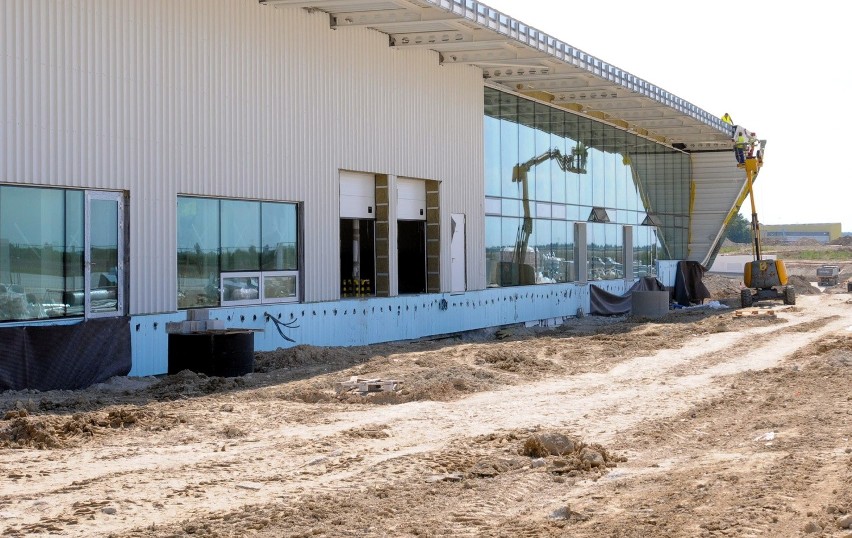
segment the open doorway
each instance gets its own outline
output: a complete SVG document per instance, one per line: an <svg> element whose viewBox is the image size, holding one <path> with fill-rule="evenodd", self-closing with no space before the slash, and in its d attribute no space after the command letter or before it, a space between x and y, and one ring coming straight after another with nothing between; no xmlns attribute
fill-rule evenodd
<svg viewBox="0 0 852 538"><path fill-rule="evenodd" d="M340 219L340 257L341 279L341 297L358 297L375 295L375 228L373 220L359 219Z"/></svg>
<svg viewBox="0 0 852 538"><path fill-rule="evenodd" d="M426 221L411 221L399 220L398 225L398 288L400 294L417 294L426 292Z"/></svg>

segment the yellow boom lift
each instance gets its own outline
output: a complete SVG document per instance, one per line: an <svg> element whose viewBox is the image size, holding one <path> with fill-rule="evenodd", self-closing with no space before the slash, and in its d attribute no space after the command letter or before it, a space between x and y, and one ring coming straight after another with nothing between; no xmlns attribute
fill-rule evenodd
<svg viewBox="0 0 852 538"><path fill-rule="evenodd" d="M752 216L751 226L753 237L753 254L754 260L745 264L744 269L744 283L746 288L741 291L741 301L742 307L750 307L755 301L782 299L784 304L795 305L795 288L791 285L787 285L788 278L785 266L782 260L763 259L761 249L761 236L753 189L753 182L763 162L761 149L757 157L750 156L745 159L745 163L737 165L745 169L747 177L747 191L751 202ZM761 146L766 145L763 140Z"/></svg>

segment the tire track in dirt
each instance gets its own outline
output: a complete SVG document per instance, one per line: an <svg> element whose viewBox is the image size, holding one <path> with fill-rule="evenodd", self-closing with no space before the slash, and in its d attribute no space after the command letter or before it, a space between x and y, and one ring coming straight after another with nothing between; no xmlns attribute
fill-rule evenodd
<svg viewBox="0 0 852 538"><path fill-rule="evenodd" d="M142 519L160 524L174 518L175 510L156 506L158 495L165 490L181 500L180 513L219 513L238 504L262 506L271 498L299 498L309 491L334 496L363 486L363 476L375 476L378 485L422 478L439 451L477 435L538 424L578 433L581 437L605 444L619 432L635 426L644 417L671 417L697 399L715 395L718 376L774 365L786 355L834 328L849 324L840 320L805 314L790 316L791 325L754 328L740 333L722 333L697 337L679 349L624 360L607 373L591 373L520 384L508 389L477 394L456 402L418 402L392 406L325 406L329 414L315 415L322 424L272 424L252 431L248 437L236 440L194 441L178 446L157 446L153 453L121 458L118 447L93 445L59 458L98 461L86 469L86 486L98 485L88 502L100 502L106 486L115 502L122 502L135 513L128 522L97 519L97 532L120 532ZM471 508L457 509L456 531L475 525L464 518L479 519L484 526L490 518L477 515L480 511L498 520L507 507L496 501L470 500ZM46 491L54 522L70 516L61 507L70 504L59 493L50 493L49 484L64 483L71 469L54 481L34 486L24 494ZM315 406L264 400L264 415L297 414L302 409L315 411ZM525 477L503 485L510 494L517 481L517 498L535 498L535 480ZM387 437L368 438L365 443L345 432L382 424ZM223 442L243 454L265 454L262 459L217 452ZM195 434L204 440L204 431L164 435L163 439L191 439ZM93 526L63 529L71 536L90 536ZM373 475L373 471L385 464L401 472ZM44 466L44 461L33 461L25 467L32 474ZM23 514L24 521L51 520L36 514ZM127 438L134 444L148 434L138 431ZM145 504L136 507L130 501L141 496ZM196 411L192 418L202 420L209 415ZM250 482L248 489L234 487L241 482ZM256 391L260 396L273 388ZM124 468L125 475L114 474Z"/></svg>

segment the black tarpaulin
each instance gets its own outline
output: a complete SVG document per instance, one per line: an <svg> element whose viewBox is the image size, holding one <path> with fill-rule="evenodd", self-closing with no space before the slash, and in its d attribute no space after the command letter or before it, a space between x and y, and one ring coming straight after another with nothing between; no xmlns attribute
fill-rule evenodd
<svg viewBox="0 0 852 538"><path fill-rule="evenodd" d="M127 375L131 368L131 354L129 317L90 320L70 325L31 326L0 328L0 390L14 390L33 389L42 391L59 389L70 390L84 388L117 375Z"/></svg>
<svg viewBox="0 0 852 538"><path fill-rule="evenodd" d="M707 269L699 263L694 261L681 261L677 263L674 293L674 298L676 303L682 306L689 306L697 304L702 304L704 299L710 298L711 294L707 288L703 283L703 276Z"/></svg>
<svg viewBox="0 0 852 538"><path fill-rule="evenodd" d="M641 278L626 292L622 295L616 295L608 292L596 286L591 285L590 300L591 298L590 313L593 315L617 315L629 313L631 310L631 296L633 291L665 291L667 288L653 276Z"/></svg>

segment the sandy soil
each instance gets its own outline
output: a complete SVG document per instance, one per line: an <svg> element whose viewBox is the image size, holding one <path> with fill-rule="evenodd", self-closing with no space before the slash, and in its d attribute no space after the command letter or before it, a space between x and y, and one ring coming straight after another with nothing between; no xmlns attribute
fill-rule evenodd
<svg viewBox="0 0 852 538"><path fill-rule="evenodd" d="M85 391L3 393L0 400L0 536L507 536L647 537L852 536L852 324L852 295L819 294L800 297L797 306L732 310L679 310L660 320L586 317L549 331L512 328L430 341L341 349L302 347L257 355L257 372L242 378L211 378L186 372L159 379L116 379ZM352 376L402 380L404 389L396 393L336 395L335 384Z"/></svg>

